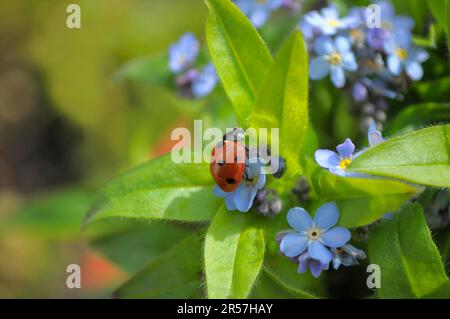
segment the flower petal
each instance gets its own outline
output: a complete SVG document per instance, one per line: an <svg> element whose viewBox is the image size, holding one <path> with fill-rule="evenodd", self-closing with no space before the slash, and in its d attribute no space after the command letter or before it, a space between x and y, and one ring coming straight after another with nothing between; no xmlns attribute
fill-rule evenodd
<svg viewBox="0 0 450 319"><path fill-rule="evenodd" d="M320 56L327 55L335 51L335 48L333 42L330 37L326 36L320 36L315 40L314 45L314 49L316 53Z"/></svg>
<svg viewBox="0 0 450 319"><path fill-rule="evenodd" d="M213 190L213 194L218 197L223 197L221 198L225 197L231 193L224 192L221 188L220 190L220 187L218 185L214 185Z"/></svg>
<svg viewBox="0 0 450 319"><path fill-rule="evenodd" d="M358 82L357 82L353 85L352 90L352 95L354 100L358 102L359 102L367 98L368 95L368 91L366 87L362 84Z"/></svg>
<svg viewBox="0 0 450 319"><path fill-rule="evenodd" d="M256 195L257 191L256 187L249 187L243 183L241 183L238 187L234 193L233 199L237 209L242 212L248 212L250 209L253 203L253 201Z"/></svg>
<svg viewBox="0 0 450 319"><path fill-rule="evenodd" d="M340 88L344 87L346 81L345 76L344 70L342 66L332 66L330 70L331 78L332 83L336 86L334 87Z"/></svg>
<svg viewBox="0 0 450 319"><path fill-rule="evenodd" d="M330 5L330 6L322 8L320 12L324 18L329 19L337 20L339 17L339 13L337 7L334 5Z"/></svg>
<svg viewBox="0 0 450 319"><path fill-rule="evenodd" d="M355 149L355 146L351 140L352 139L346 138L344 142L343 143L338 145L336 148L339 154L342 158L347 158L351 159Z"/></svg>
<svg viewBox="0 0 450 319"><path fill-rule="evenodd" d="M421 63L429 59L429 54L426 50L418 48L414 48L411 53L411 54L414 58L416 60Z"/></svg>
<svg viewBox="0 0 450 319"><path fill-rule="evenodd" d="M310 257L308 253L306 251L299 256L297 260L298 260L298 268L297 272L300 273L304 273L307 271L309 263L309 259Z"/></svg>
<svg viewBox="0 0 450 319"><path fill-rule="evenodd" d="M407 61L405 67L406 72L411 79L416 81L421 79L423 75L423 69L420 63L419 63L415 61Z"/></svg>
<svg viewBox="0 0 450 319"><path fill-rule="evenodd" d="M232 211L237 209L235 204L234 201L234 193L231 193L225 197L225 202L227 210Z"/></svg>
<svg viewBox="0 0 450 319"><path fill-rule="evenodd" d="M295 233L289 233L285 235L281 241L280 246L280 251L285 255L288 257L294 257L299 255L304 252L307 246L308 239L307 236L302 235Z"/></svg>
<svg viewBox="0 0 450 319"><path fill-rule="evenodd" d="M266 176L265 174L261 174L258 179L258 181L256 185L256 188L259 190L263 188L266 182Z"/></svg>
<svg viewBox="0 0 450 319"><path fill-rule="evenodd" d="M331 260L332 259L332 255L330 251L321 243L317 240L312 242L312 243L308 245L308 252L311 257L312 258L317 260L324 264L328 264Z"/></svg>
<svg viewBox="0 0 450 319"><path fill-rule="evenodd" d="M402 66L401 61L397 56L393 55L389 55L387 59L387 65L389 70L392 74L396 76L400 75L400 74L402 70Z"/></svg>
<svg viewBox="0 0 450 319"><path fill-rule="evenodd" d="M339 257L335 255L332 260L333 266L333 267L336 271L340 266L341 265L341 261Z"/></svg>
<svg viewBox="0 0 450 319"><path fill-rule="evenodd" d="M356 71L358 67L354 54L350 50L350 52L343 53L343 59L342 64L345 69L349 71Z"/></svg>
<svg viewBox="0 0 450 319"><path fill-rule="evenodd" d="M350 239L351 238L351 234L349 230L343 227L334 227L321 234L321 241L327 246L333 248L341 247L345 245Z"/></svg>
<svg viewBox="0 0 450 319"><path fill-rule="evenodd" d="M337 49L340 53L345 53L351 50L351 43L349 39L346 37L341 36L337 36L335 40L334 39L334 44Z"/></svg>
<svg viewBox="0 0 450 319"><path fill-rule="evenodd" d="M323 56L322 56L311 59L309 65L309 75L312 80L318 80L323 78L328 74L330 70L330 66L329 64Z"/></svg>
<svg viewBox="0 0 450 319"><path fill-rule="evenodd" d="M263 26L266 22L269 17L269 11L263 7L259 7L261 8L257 8L253 11L251 13L249 18L252 23L255 27L255 28L259 28Z"/></svg>
<svg viewBox="0 0 450 319"><path fill-rule="evenodd" d="M340 161L339 157L337 153L330 150L322 149L320 149L315 152L315 159L316 161L321 167L329 169L339 167L339 163Z"/></svg>
<svg viewBox="0 0 450 319"><path fill-rule="evenodd" d="M312 227L313 225L313 220L308 212L302 208L296 207L289 209L287 216L287 220L289 225L295 230L300 233L306 231Z"/></svg>
<svg viewBox="0 0 450 319"><path fill-rule="evenodd" d="M192 83L192 92L194 96L198 98L203 97L209 94L215 87L218 82L218 78L215 71L214 67L210 64L209 64L199 73L197 77L195 77Z"/></svg>
<svg viewBox="0 0 450 319"><path fill-rule="evenodd" d="M394 28L397 30L410 30L414 28L415 23L413 19L409 17L405 16L396 16L394 20Z"/></svg>
<svg viewBox="0 0 450 319"><path fill-rule="evenodd" d="M317 226L325 230L336 225L338 221L339 217L339 211L337 206L335 202L332 202L321 205L317 210L314 217L314 221Z"/></svg>
<svg viewBox="0 0 450 319"><path fill-rule="evenodd" d="M311 272L314 278L318 278L320 275L323 269L323 268L320 262L316 260L311 260L309 264Z"/></svg>
<svg viewBox="0 0 450 319"><path fill-rule="evenodd" d="M382 134L376 128L376 123L374 120L370 125L368 131L368 136L369 146L374 146L383 142L385 140L382 138Z"/></svg>

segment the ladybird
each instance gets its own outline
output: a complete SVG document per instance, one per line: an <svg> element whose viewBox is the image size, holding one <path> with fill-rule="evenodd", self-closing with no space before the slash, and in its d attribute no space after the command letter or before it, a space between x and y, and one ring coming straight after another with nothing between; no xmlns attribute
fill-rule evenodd
<svg viewBox="0 0 450 319"><path fill-rule="evenodd" d="M225 140L221 142L212 150L211 155L210 172L216 183L224 192L231 192L235 190L242 180L245 170L246 150L242 142Z"/></svg>

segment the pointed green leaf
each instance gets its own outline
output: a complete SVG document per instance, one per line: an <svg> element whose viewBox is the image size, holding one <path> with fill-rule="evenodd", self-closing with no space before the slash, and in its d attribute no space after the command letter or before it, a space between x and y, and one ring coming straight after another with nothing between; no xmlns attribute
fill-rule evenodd
<svg viewBox="0 0 450 319"><path fill-rule="evenodd" d="M368 249L370 262L379 265L381 270L381 286L377 291L378 296L384 298L450 298L450 283L444 269L438 250L433 241L429 230L424 219L420 205L413 204L406 207L391 220L385 220L370 234Z"/></svg>
<svg viewBox="0 0 450 319"><path fill-rule="evenodd" d="M450 125L442 125L427 128L414 132L390 139L369 149L356 158L350 165L348 169L349 171L366 173L376 175L397 178L415 183L439 187L450 187Z"/></svg>
<svg viewBox="0 0 450 319"><path fill-rule="evenodd" d="M209 14L206 25L206 36L208 47L218 75L233 106L237 115L238 121L241 126L245 127L246 120L254 104L258 92L272 64L272 58L264 42L250 22L238 7L229 0L205 0L209 10Z"/></svg>
<svg viewBox="0 0 450 319"><path fill-rule="evenodd" d="M201 242L199 234L191 234L167 252L152 262L120 287L113 295L118 298L199 298L202 296L201 281Z"/></svg>
<svg viewBox="0 0 450 319"><path fill-rule="evenodd" d="M386 213L393 212L397 210L409 199L417 193L418 189L408 184L393 180L362 178L342 177L334 175L321 168L317 168L312 175L312 182L319 199L317 206L326 202L335 201L340 211L340 216L339 225L346 227L357 227L367 225L379 219Z"/></svg>
<svg viewBox="0 0 450 319"><path fill-rule="evenodd" d="M214 217L206 235L204 254L204 262L206 278L207 293L209 298L246 298L249 294L260 271L264 256L264 239L262 229L250 225L248 216L242 213L228 211L223 205Z"/></svg>
<svg viewBox="0 0 450 319"><path fill-rule="evenodd" d="M208 163L180 164L173 163L169 154L150 161L129 171L110 182L102 191L95 201L86 217L86 222L111 217L147 219L162 219L197 222L210 220L222 201L212 194L213 180L210 175Z"/></svg>
<svg viewBox="0 0 450 319"><path fill-rule="evenodd" d="M300 31L296 30L283 45L278 54L263 86L258 96L252 113L249 122L250 126L257 128L280 128L280 155L287 159L288 174L293 175L299 173L301 169L300 164L300 153L302 149L306 134L308 125L308 59L303 38Z"/></svg>

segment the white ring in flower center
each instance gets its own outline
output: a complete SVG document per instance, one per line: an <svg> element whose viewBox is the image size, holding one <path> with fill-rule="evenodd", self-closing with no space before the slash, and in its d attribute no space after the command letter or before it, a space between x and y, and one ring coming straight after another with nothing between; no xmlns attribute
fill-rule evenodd
<svg viewBox="0 0 450 319"><path fill-rule="evenodd" d="M322 232L322 230L318 228L311 228L308 232L308 238L311 240L315 240L319 239Z"/></svg>

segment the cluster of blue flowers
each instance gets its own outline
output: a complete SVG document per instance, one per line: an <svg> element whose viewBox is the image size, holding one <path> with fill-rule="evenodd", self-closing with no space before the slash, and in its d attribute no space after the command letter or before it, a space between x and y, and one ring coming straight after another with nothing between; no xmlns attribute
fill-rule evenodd
<svg viewBox="0 0 450 319"><path fill-rule="evenodd" d="M341 265L350 266L358 264L358 259L362 259L366 258L366 254L348 243L351 238L351 234L349 230L343 227L336 226L339 218L339 212L335 203L327 203L318 208L313 219L305 209L297 207L290 209L287 215L288 224L292 227L294 231L285 232L278 235L280 252L298 264L298 273L304 273L309 269L314 277L318 277L323 270L328 270L331 262L334 269L338 269Z"/></svg>
<svg viewBox="0 0 450 319"><path fill-rule="evenodd" d="M325 149L320 149L315 152L315 159L318 164L332 173L341 176L361 176L361 174L347 172L346 170L353 160L355 158L364 152L366 148L356 153L355 152L355 146L351 140L348 137L344 142L336 147L337 152ZM368 136L369 148L381 143L385 140L382 136L381 132L376 129L376 123L372 122L368 130Z"/></svg>
<svg viewBox="0 0 450 319"><path fill-rule="evenodd" d="M235 0L235 3L241 10L249 19L254 26L259 29L264 26L270 17L273 12L281 8L294 9L298 8L297 2L296 4L294 0Z"/></svg>
<svg viewBox="0 0 450 319"><path fill-rule="evenodd" d="M354 101L364 103L364 112L369 115L366 119L365 128L373 119L380 123L385 121L385 115L384 111L387 106L385 99L401 99L403 95L399 92L411 81L416 81L421 79L423 75L422 63L428 59L429 55L425 50L416 46L412 42L412 30L415 22L407 16L397 16L392 5L387 1L381 1L377 3L381 15L379 27L369 27L368 22L371 18L366 8L357 7L350 10L349 15L340 18L337 8L332 5L323 9L306 13L300 23L300 27L304 36L307 41L310 54L310 79L317 80L330 76L332 82L337 88L349 87Z"/></svg>
<svg viewBox="0 0 450 319"><path fill-rule="evenodd" d="M178 41L170 46L168 56L168 63L170 71L175 75L175 83L179 91L182 95L196 98L200 98L208 95L215 87L219 81L216 72L212 63L208 63L200 69L195 67L195 64L200 51L199 41L194 34L188 32L182 35Z"/></svg>

